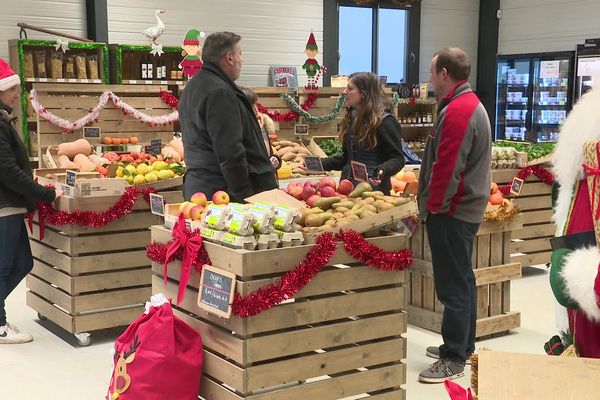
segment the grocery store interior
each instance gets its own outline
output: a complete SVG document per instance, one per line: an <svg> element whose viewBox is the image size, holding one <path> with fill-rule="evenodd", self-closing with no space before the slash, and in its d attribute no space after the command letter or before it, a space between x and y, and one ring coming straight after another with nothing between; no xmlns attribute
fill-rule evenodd
<svg viewBox="0 0 600 400"><path fill-rule="evenodd" d="M419 400L597 399L600 388L600 255L595 241L600 239L600 83L600 2L593 0L209 0L194 2L179 0L4 0L0 6L0 57L10 68L0 62L0 133L13 131L29 157L30 183L57 195L55 201L34 199L22 206L10 203L10 191L21 194L6 172L0 183L0 250L11 255L12 231L3 221L28 210L21 228L27 233L33 269L11 289L0 280L0 295L6 292L6 328L0 325L0 386L6 399L126 399L277 400ZM476 351L458 375L446 369L435 383L424 383L423 374L435 361L425 349L443 344L444 308L434 281L435 261L426 228L419 221L425 167L435 144L449 97L440 96L431 74L442 48L460 48L470 59L470 74L456 85L473 91L489 121L491 189L470 254L475 283ZM190 191L190 178L202 180L211 166L196 169L189 111L204 113L204 91L186 97L216 64L201 60L204 43L211 34L225 31L241 35L240 75L234 79L222 70L223 81L235 88L242 115L246 104L262 133L275 186L240 197L227 187ZM377 121L392 115L404 158L399 169L372 176L369 163L350 161L342 129L351 110L353 72L375 73L386 108ZM219 157L249 144L224 141L226 149L215 149L214 168L226 171ZM241 118L236 106L233 114L219 109L211 117L229 128ZM9 80L19 97L12 106L2 104ZM19 155L0 153L0 157L16 169ZM256 184L249 168L248 179L231 176L220 179ZM468 171L462 170L454 178L462 191ZM335 158L344 157L344 169L331 167ZM0 267L8 271L10 261L0 253ZM253 90L254 101L237 87ZM374 183L383 175L388 186Z"/></svg>

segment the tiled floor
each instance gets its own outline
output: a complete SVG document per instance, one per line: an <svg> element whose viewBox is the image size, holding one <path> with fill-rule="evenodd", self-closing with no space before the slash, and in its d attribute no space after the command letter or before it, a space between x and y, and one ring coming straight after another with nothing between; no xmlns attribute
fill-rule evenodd
<svg viewBox="0 0 600 400"><path fill-rule="evenodd" d="M115 330L93 334L91 346L83 348L77 346L75 339L46 322L40 322L35 312L25 305L25 287L23 282L8 300L7 309L10 321L25 331L32 333L35 339L33 343L22 345L0 345L0 398L15 400L88 400L103 399L111 371L110 348L119 331ZM543 343L555 334L554 321L554 302L549 286L547 273L544 269L526 268L523 279L512 282L512 309L521 312L522 326L509 335L476 343L479 348L483 346L496 350L543 354ZM449 400L442 385L425 385L417 382L417 374L433 361L424 354L425 347L440 343L439 335L420 329L409 327L408 334L407 383L405 387L408 400ZM458 381L464 386L468 386L471 372L467 367L465 377Z"/></svg>

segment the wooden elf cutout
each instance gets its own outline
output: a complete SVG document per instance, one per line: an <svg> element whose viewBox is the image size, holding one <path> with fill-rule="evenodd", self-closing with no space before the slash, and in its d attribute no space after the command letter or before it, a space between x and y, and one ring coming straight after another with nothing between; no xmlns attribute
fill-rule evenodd
<svg viewBox="0 0 600 400"><path fill-rule="evenodd" d="M178 67L183 68L183 75L190 79L201 70L203 63L201 59L201 54L200 37L204 37L205 33L195 29L191 29L186 33L182 48L183 48L182 55L184 58Z"/></svg>
<svg viewBox="0 0 600 400"><path fill-rule="evenodd" d="M320 66L318 62L315 58L319 52L317 44L314 36L312 32L311 32L305 48L305 53L308 57L302 67L305 71L308 77L308 83L305 87L305 89L310 90L318 90L318 82L320 75L326 71L326 66Z"/></svg>

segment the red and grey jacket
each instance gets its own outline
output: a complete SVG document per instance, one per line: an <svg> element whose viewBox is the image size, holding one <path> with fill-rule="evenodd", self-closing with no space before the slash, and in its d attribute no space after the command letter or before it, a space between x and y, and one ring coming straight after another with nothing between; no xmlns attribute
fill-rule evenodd
<svg viewBox="0 0 600 400"><path fill-rule="evenodd" d="M462 80L439 103L436 121L427 141L420 174L418 199L421 219L425 221L429 213L445 214L468 223L480 223L490 196L491 130L489 119L486 111L468 82Z"/></svg>

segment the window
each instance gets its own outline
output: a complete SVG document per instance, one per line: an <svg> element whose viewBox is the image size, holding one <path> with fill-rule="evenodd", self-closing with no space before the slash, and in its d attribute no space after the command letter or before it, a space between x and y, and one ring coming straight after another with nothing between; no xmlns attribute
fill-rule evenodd
<svg viewBox="0 0 600 400"><path fill-rule="evenodd" d="M339 11L339 61L338 70L340 74L348 75L354 72L363 71L371 71L381 76L387 76L387 83L397 83L407 80L406 61L408 29L408 10L399 8L389 8L378 5L363 7L340 2Z"/></svg>

